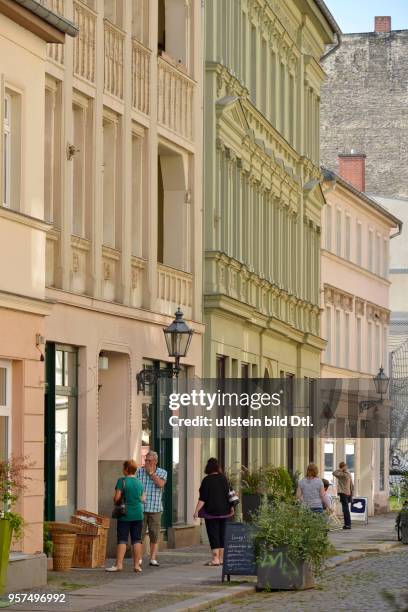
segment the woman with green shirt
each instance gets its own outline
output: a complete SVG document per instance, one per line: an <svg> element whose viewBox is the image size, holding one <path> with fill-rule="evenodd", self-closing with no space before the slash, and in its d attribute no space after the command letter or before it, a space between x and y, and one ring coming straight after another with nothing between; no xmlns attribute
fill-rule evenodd
<svg viewBox="0 0 408 612"><path fill-rule="evenodd" d="M117 552L116 563L113 567L106 568L106 571L113 572L122 571L123 567L123 562L129 537L130 536L133 549L134 571L141 572L140 562L142 558L142 544L141 537L143 522L143 504L145 500L143 484L135 475L137 468L136 462L132 460L126 460L123 465L123 471L124 477L118 479L115 489L114 503L118 504L124 494L124 500L126 512L117 522Z"/></svg>

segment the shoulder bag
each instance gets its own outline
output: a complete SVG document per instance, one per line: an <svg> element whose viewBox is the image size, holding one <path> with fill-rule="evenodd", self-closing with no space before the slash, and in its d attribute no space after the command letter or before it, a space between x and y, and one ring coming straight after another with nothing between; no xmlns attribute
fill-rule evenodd
<svg viewBox="0 0 408 612"><path fill-rule="evenodd" d="M125 478L122 479L123 483L123 488L121 492L121 496L119 500L115 504L112 513L112 518L120 520L123 517L127 514L126 503L125 482Z"/></svg>

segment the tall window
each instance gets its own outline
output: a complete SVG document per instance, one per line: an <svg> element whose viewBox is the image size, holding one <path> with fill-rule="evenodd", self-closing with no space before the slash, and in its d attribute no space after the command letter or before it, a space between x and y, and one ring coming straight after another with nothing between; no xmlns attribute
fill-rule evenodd
<svg viewBox="0 0 408 612"><path fill-rule="evenodd" d="M345 259L350 260L351 258L351 219L350 215L347 214L345 220L345 255L344 253Z"/></svg>
<svg viewBox="0 0 408 612"><path fill-rule="evenodd" d="M328 482L333 482L333 478L332 473L334 470L334 441L324 441L324 478L330 481Z"/></svg>
<svg viewBox="0 0 408 612"><path fill-rule="evenodd" d="M103 125L103 245L111 247L118 247L117 241L119 216L117 208L118 171L117 164L117 145L118 127L117 118L110 117L104 118Z"/></svg>
<svg viewBox="0 0 408 612"><path fill-rule="evenodd" d="M362 225L360 221L357 221L356 230L356 261L357 265L361 266L362 264Z"/></svg>
<svg viewBox="0 0 408 612"><path fill-rule="evenodd" d="M367 372L371 372L372 368L372 362L373 340L373 326L372 322L368 322L368 326L367 328L368 332L367 343Z"/></svg>
<svg viewBox="0 0 408 612"><path fill-rule="evenodd" d="M331 364L332 354L332 311L331 307L326 307L326 338L327 342L326 351L326 362Z"/></svg>
<svg viewBox="0 0 408 612"><path fill-rule="evenodd" d="M255 26L251 26L251 58L252 56L250 76L251 80L251 97L254 104L257 100L257 66L258 68L257 59L257 34Z"/></svg>
<svg viewBox="0 0 408 612"><path fill-rule="evenodd" d="M336 219L336 254L339 256L343 255L342 254L342 212L341 210L337 210Z"/></svg>
<svg viewBox="0 0 408 612"><path fill-rule="evenodd" d="M345 447L345 461L347 465L349 471L352 477L352 478L354 482L355 466L355 443L351 441L350 442L346 442Z"/></svg>
<svg viewBox="0 0 408 612"><path fill-rule="evenodd" d="M360 371L362 370L362 329L361 318L357 316L356 323L356 349L357 370Z"/></svg>
<svg viewBox="0 0 408 612"><path fill-rule="evenodd" d="M382 252L381 243L381 237L378 233L376 236L376 242L375 255L376 263L375 270L376 274L381 275L382 270L381 269L381 250Z"/></svg>
<svg viewBox="0 0 408 612"><path fill-rule="evenodd" d="M330 205L326 205L326 226L325 239L326 237L325 244L325 248L330 251L332 248L332 209Z"/></svg>
<svg viewBox="0 0 408 612"><path fill-rule="evenodd" d="M373 231L369 229L368 240L368 267L369 271L373 272L374 270L374 238Z"/></svg>
<svg viewBox="0 0 408 612"><path fill-rule="evenodd" d="M335 344L336 342L335 351L336 351L335 356L335 365L339 367L341 364L341 311L337 309L335 315L335 339L336 337Z"/></svg>
<svg viewBox="0 0 408 612"><path fill-rule="evenodd" d="M350 368L350 315L348 312L344 314L344 364L345 368Z"/></svg>
<svg viewBox="0 0 408 612"><path fill-rule="evenodd" d="M375 327L375 358L376 362L375 363L375 368L378 369L382 362L381 349L381 330L380 325L377 324Z"/></svg>
<svg viewBox="0 0 408 612"><path fill-rule="evenodd" d="M8 458L11 453L11 364L0 360L0 461Z"/></svg>
<svg viewBox="0 0 408 612"><path fill-rule="evenodd" d="M216 357L216 375L218 388L222 387L224 381L226 377L226 373L227 357L218 355ZM225 466L226 453L225 450L225 437L219 437L217 440L217 457L220 464L224 468Z"/></svg>
<svg viewBox="0 0 408 612"><path fill-rule="evenodd" d="M3 132L4 143L3 150L3 205L10 208L11 192L11 139L12 135L11 122L11 116L12 112L11 105L11 96L6 93L4 100L4 109Z"/></svg>
<svg viewBox="0 0 408 612"><path fill-rule="evenodd" d="M383 258L382 256L383 269L382 274L384 278L388 278L389 263L388 254L388 241L385 237L383 240Z"/></svg>

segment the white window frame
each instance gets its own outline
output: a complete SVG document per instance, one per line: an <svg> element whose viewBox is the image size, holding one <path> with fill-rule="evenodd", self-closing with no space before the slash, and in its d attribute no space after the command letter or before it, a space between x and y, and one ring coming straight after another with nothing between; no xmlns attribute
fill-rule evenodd
<svg viewBox="0 0 408 612"><path fill-rule="evenodd" d="M12 97L9 93L5 93L4 98L3 134L3 165L2 163L3 185L2 202L4 207L10 208L11 204L11 150L12 128Z"/></svg>
<svg viewBox="0 0 408 612"><path fill-rule="evenodd" d="M0 360L0 368L4 368L6 371L6 404L4 405L0 404L0 416L8 417L8 438L7 443L8 457L10 457L12 453L12 428L11 424L12 418L11 402L12 396L12 376L11 363L7 361Z"/></svg>

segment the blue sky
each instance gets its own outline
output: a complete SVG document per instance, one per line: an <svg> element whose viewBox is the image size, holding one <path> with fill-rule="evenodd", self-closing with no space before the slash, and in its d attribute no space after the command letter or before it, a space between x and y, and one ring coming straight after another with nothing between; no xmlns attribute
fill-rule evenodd
<svg viewBox="0 0 408 612"><path fill-rule="evenodd" d="M326 4L344 33L357 32L368 32L374 30L374 16L389 15L392 17L392 30L408 29L408 0L325 0Z"/></svg>

